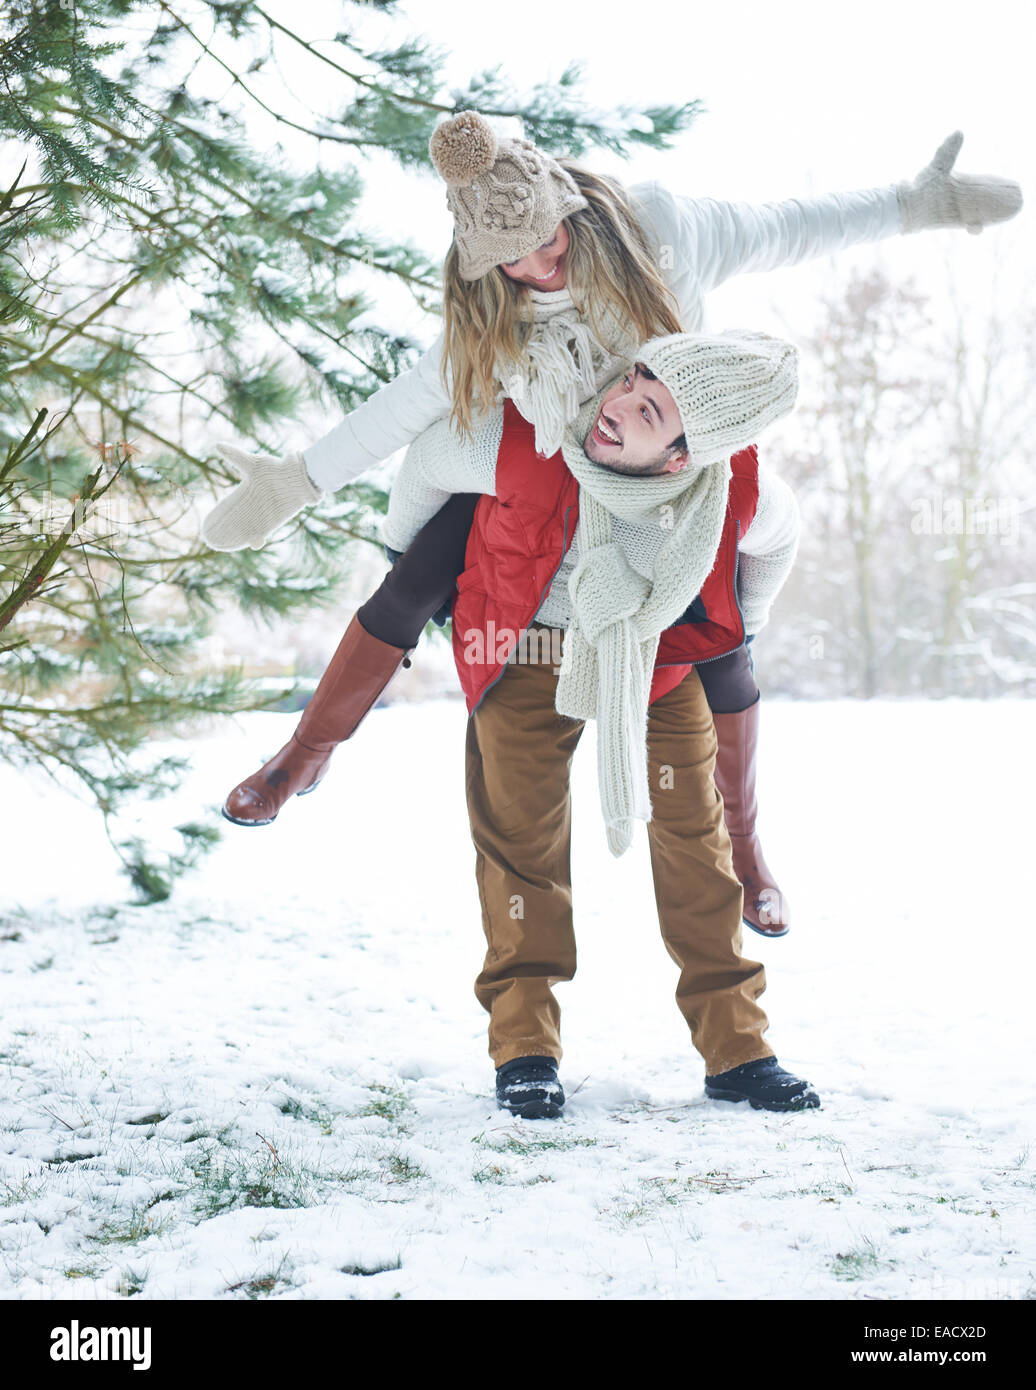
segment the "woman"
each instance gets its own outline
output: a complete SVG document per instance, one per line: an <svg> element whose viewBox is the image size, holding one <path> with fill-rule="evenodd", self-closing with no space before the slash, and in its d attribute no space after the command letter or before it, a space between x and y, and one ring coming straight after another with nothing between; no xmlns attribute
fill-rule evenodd
<svg viewBox="0 0 1036 1390"><path fill-rule="evenodd" d="M1016 185L994 180L957 179L950 172L963 137L951 136L912 184L758 207L674 196L655 182L627 189L568 160L556 161L523 140L500 139L477 112L464 112L438 126L429 145L433 163L446 182L456 233L444 265L444 332L416 366L379 391L318 443L281 461L220 446L244 481L207 516L202 535L215 549L258 547L301 507L342 486L449 412L455 428L470 432L474 414L506 395L535 427L537 452L552 455L580 405L616 375L636 343L657 335L703 328L703 294L737 272L785 266L857 243L932 226L979 226L1014 215L1021 202ZM315 789L337 744L351 735L417 641L428 619L451 599L477 497L453 497L424 529L352 620L287 746L229 794L222 814L239 825L270 824L288 797ZM715 774L732 840L735 870L745 887L745 923L765 936L785 935L790 924L786 904L763 857L755 829L755 768L759 695L746 645L699 667L720 740Z"/></svg>

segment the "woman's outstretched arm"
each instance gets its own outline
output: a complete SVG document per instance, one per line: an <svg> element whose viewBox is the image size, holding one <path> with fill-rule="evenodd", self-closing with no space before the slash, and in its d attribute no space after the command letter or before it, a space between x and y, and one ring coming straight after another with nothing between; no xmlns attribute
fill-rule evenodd
<svg viewBox="0 0 1036 1390"><path fill-rule="evenodd" d="M410 443L426 428L451 410L451 392L441 377L443 338L442 333L413 367L397 376L350 413L328 433L302 451L309 476L322 491L333 492Z"/></svg>
<svg viewBox="0 0 1036 1390"><path fill-rule="evenodd" d="M1012 218L1023 206L1019 184L997 176L974 176L952 172L963 138L958 132L944 141L929 164L914 179L867 189L755 204L673 194L657 180L630 188L640 219L659 260L659 266L679 301L686 331L699 331L704 321L703 295L735 275L790 266L855 245L932 228L959 227L971 231Z"/></svg>
<svg viewBox="0 0 1036 1390"><path fill-rule="evenodd" d="M427 427L450 412L451 398L439 375L442 335L412 368L387 384L313 445L301 452L293 451L282 457L250 454L230 444L217 447L242 481L207 513L202 522L202 537L211 548L226 551L262 547L271 535L306 506L318 501L325 492L333 492L419 436Z"/></svg>

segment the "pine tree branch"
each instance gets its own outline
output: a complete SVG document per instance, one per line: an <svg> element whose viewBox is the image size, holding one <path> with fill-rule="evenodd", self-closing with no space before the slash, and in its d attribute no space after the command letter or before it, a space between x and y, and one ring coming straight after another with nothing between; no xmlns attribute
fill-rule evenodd
<svg viewBox="0 0 1036 1390"><path fill-rule="evenodd" d="M42 550L38 558L8 598L0 606L0 631L7 627L17 613L24 605L37 596L44 581L71 540L75 529L69 525L75 518L75 506L73 514L56 540ZM103 464L92 474L88 476L73 503L90 501L94 498L97 484L104 470ZM102 496L109 484L95 495Z"/></svg>
<svg viewBox="0 0 1036 1390"><path fill-rule="evenodd" d="M29 452L34 452L36 448L50 437L54 427L36 445L32 445L48 412L45 407L40 409L28 430L21 440L9 446L4 464L0 469L0 484L3 484L6 478Z"/></svg>
<svg viewBox="0 0 1036 1390"><path fill-rule="evenodd" d="M355 146L361 143L357 138L342 136L328 132L320 132L302 125L274 110L245 85L238 74L216 54L212 50L172 9L166 0L159 0L159 7L169 15L181 29L185 31L201 50L229 74L234 84L242 89L244 94L278 122L317 140L330 140L334 142Z"/></svg>
<svg viewBox="0 0 1036 1390"><path fill-rule="evenodd" d="M109 699L92 706L69 707L35 706L22 703L12 704L0 702L0 712L19 714L50 716L72 719L81 719L90 724L103 728L106 712L152 708L174 711L179 714L201 714L226 712L221 708L215 709L210 706L166 694L152 697Z"/></svg>
<svg viewBox="0 0 1036 1390"><path fill-rule="evenodd" d="M163 435L127 410L120 407L106 396L92 383L82 381L80 373L75 369L59 363L51 363L51 370L74 380L80 385L83 392L110 410L115 417L126 425L142 432L157 441L174 454L186 459L205 472L207 461L192 454L181 445Z"/></svg>
<svg viewBox="0 0 1036 1390"><path fill-rule="evenodd" d="M84 328L119 301L124 294L147 277L147 270L132 275L80 323L70 328L66 334L39 356L19 364L8 372L9 377L38 372L39 368L46 363L56 366L52 359L55 353L63 346L78 336Z"/></svg>
<svg viewBox="0 0 1036 1390"><path fill-rule="evenodd" d="M453 113L455 109L452 105L432 102L426 99L395 91L371 79L346 69L268 14L260 5L256 5L256 11L271 28L281 32L316 58L359 86L402 104L443 113ZM360 52L354 46L342 44L353 48L353 52Z"/></svg>
<svg viewBox="0 0 1036 1390"><path fill-rule="evenodd" d="M211 170L201 170L201 176L247 208L260 221L287 232L291 238L303 246L318 247L338 259L349 260L396 277L408 285L414 285L437 292L441 290L441 284L387 265L372 263L363 255L346 251L335 243L330 242L287 220L273 216L267 209L247 196L242 189L222 179ZM146 107L149 113L161 121L171 125L196 140L200 138L197 131L179 121L176 117L151 107ZM87 118L116 138L123 139L134 148L141 149L143 143L129 137L91 113ZM198 192L214 202L211 195L199 187ZM55 109L72 111L70 108L55 107Z"/></svg>

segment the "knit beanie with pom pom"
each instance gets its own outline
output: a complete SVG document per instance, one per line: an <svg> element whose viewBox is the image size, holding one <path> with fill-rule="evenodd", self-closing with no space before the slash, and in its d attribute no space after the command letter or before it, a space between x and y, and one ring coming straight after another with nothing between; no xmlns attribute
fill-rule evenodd
<svg viewBox="0 0 1036 1390"><path fill-rule="evenodd" d="M495 266L522 259L550 240L559 223L570 214L588 206L571 175L552 158L524 139L498 137L484 117L475 111L465 111L441 123L432 134L428 150L436 168L447 184L447 203L453 215L460 277L473 282Z"/></svg>

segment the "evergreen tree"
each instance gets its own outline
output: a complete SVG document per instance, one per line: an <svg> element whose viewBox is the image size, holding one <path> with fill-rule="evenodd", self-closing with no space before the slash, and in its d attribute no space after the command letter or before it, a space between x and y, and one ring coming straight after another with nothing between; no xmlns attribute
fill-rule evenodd
<svg viewBox="0 0 1036 1390"><path fill-rule="evenodd" d="M167 896L175 875L219 835L211 825L184 824L182 848L163 859L115 820L133 795L161 796L176 786L185 760L148 753L152 738L184 735L203 717L267 705L273 698L205 645L213 615L230 605L269 619L333 600L354 545L371 542L384 493L362 482L295 520L277 545L227 555L210 550L198 539L199 514L236 479L209 446L212 439L247 440L258 450L281 453L301 412L317 403L349 411L414 359L415 344L390 330L357 322L372 305L360 282L401 285L427 313L438 307L440 263L394 235L361 236L356 224L363 188L357 157L387 150L403 168L427 168L427 141L439 117L465 108L522 118L529 137L554 153L664 145L695 116L698 104L592 111L579 95L579 67L519 95L496 67L475 76L464 90L443 91L442 59L424 39L408 37L371 50L344 31L319 45L247 0L9 0L0 20L0 375L0 757L76 782L94 798L122 864L145 900ZM335 77L341 108L301 119L287 89L267 77L288 50ZM248 128L259 112L291 136L292 148L260 148ZM386 0L361 7L392 19L398 8ZM209 96L215 74L226 96Z"/></svg>

